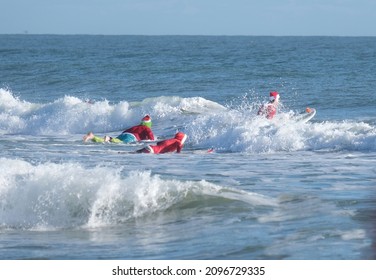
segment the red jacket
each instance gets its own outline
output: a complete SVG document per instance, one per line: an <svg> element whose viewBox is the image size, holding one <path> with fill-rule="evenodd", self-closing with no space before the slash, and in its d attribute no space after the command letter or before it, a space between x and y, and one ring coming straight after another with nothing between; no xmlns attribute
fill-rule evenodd
<svg viewBox="0 0 376 280"><path fill-rule="evenodd" d="M146 147L142 149L137 151L139 153L150 153L159 154L164 153L175 152L180 153L182 149L187 138L187 137L184 133L180 132L176 133L176 134L174 138L164 140L159 142L158 141L156 145L149 145Z"/></svg>
<svg viewBox="0 0 376 280"><path fill-rule="evenodd" d="M131 133L136 137L138 141L143 140L154 140L154 136L152 130L148 127L144 125L136 125L138 126L134 126L124 131L123 132L123 133L128 132L126 133Z"/></svg>
<svg viewBox="0 0 376 280"><path fill-rule="evenodd" d="M162 141L159 142L155 145L150 145L150 146L153 150L155 154L163 153L174 152L180 153L183 147L183 144L178 140L174 138L173 139L169 139Z"/></svg>
<svg viewBox="0 0 376 280"><path fill-rule="evenodd" d="M261 106L258 112L258 115L265 115L267 119L272 119L275 115L277 111L277 110L276 106L272 103L268 103L268 104Z"/></svg>

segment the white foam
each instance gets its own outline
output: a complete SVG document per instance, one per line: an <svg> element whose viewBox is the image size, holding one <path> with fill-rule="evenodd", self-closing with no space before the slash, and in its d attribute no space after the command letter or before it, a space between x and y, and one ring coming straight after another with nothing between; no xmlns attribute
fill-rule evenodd
<svg viewBox="0 0 376 280"><path fill-rule="evenodd" d="M0 116L0 129L3 133L37 135L59 135L84 134L90 131L97 133L116 133L127 127L137 124L145 113L151 114L153 121L153 129L156 135L164 137L172 137L178 129L184 131L188 136L187 146L203 148L214 148L218 151L230 152L265 153L292 151L323 151L327 150L370 151L376 151L376 127L372 123L353 121L335 121L302 123L294 121L294 112L281 112L271 121L257 115L255 108L243 107L229 109L215 102L199 97L184 98L180 97L164 97L150 98L137 102L130 103L123 101L113 104L106 100L93 102L88 102L72 96L67 96L45 104L35 104L23 101L16 97L8 90L0 89L0 97L2 112Z"/></svg>
<svg viewBox="0 0 376 280"><path fill-rule="evenodd" d="M366 233L365 230L361 229L355 229L353 230L341 232L341 238L344 240L363 239L366 237Z"/></svg>

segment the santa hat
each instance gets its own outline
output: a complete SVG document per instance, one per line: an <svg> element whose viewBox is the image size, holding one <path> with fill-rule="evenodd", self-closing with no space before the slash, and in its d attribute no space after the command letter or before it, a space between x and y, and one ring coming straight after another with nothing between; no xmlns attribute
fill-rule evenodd
<svg viewBox="0 0 376 280"><path fill-rule="evenodd" d="M280 96L279 97L279 93L277 91L274 91L270 92L270 101L276 101L274 100L278 101Z"/></svg>
<svg viewBox="0 0 376 280"><path fill-rule="evenodd" d="M151 117L148 115L146 115L142 118L141 123L141 124L149 127L150 129L152 124Z"/></svg>
<svg viewBox="0 0 376 280"><path fill-rule="evenodd" d="M187 135L181 132L179 132L175 134L175 139L179 140L181 143L182 144L184 144L185 140L186 142L187 136Z"/></svg>

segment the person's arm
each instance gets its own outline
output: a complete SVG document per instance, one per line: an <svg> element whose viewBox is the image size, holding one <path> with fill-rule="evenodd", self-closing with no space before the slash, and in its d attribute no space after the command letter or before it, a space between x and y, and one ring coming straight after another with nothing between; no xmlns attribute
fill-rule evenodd
<svg viewBox="0 0 376 280"><path fill-rule="evenodd" d="M176 152L179 153L180 153L183 147L184 146L180 143L176 144L178 145L177 148Z"/></svg>
<svg viewBox="0 0 376 280"><path fill-rule="evenodd" d="M149 140L155 140L154 134L153 133L151 129L149 127L148 132L147 130Z"/></svg>
<svg viewBox="0 0 376 280"><path fill-rule="evenodd" d="M265 109L264 105L263 105L261 106L260 107L258 111L257 115L263 115L265 112L264 113Z"/></svg>

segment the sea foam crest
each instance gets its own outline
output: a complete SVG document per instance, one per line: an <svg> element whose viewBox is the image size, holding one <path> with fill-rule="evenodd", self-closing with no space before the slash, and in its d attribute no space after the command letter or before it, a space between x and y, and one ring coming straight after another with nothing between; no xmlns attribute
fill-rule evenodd
<svg viewBox="0 0 376 280"><path fill-rule="evenodd" d="M122 129L125 123L133 121L134 116L129 110L129 105L126 101L111 105L107 100L94 102L83 100L70 96L66 96L58 99L50 103L38 104L23 101L13 95L11 91L0 88L0 129L3 133L18 134L41 135L64 135L78 133L83 133L89 130L98 131L112 131Z"/></svg>
<svg viewBox="0 0 376 280"><path fill-rule="evenodd" d="M50 103L38 104L23 101L13 95L10 90L0 89L0 107L1 111L0 120L0 129L3 133L18 134L43 135L65 135L81 133L85 133L91 131L99 133L119 131L123 129L137 124L145 114L151 114L154 123L160 126L162 130L175 125L179 127L185 122L184 118L179 118L182 113L186 115L199 114L213 111L224 110L223 106L215 102L199 97L184 98L175 96L169 97L162 96L155 98L148 98L139 102L132 102L122 101L113 104L106 100L100 101L92 101L82 100L76 97L68 96L57 99Z"/></svg>
<svg viewBox="0 0 376 280"><path fill-rule="evenodd" d="M196 117L185 128L191 142L194 145L207 148L214 147L217 151L228 152L264 153L300 151L342 150L357 151L376 151L376 127L369 123L354 121L344 121L340 122L336 121L318 122L312 121L305 123L296 121L294 112L282 112L271 121L259 116L253 112L232 109L219 113L203 114Z"/></svg>

